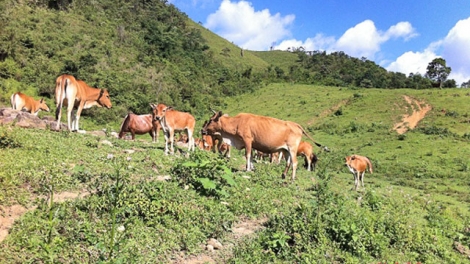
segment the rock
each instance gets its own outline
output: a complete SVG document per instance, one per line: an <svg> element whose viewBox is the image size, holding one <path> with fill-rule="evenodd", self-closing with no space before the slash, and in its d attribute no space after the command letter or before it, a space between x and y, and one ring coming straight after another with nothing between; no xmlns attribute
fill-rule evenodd
<svg viewBox="0 0 470 264"><path fill-rule="evenodd" d="M207 243L208 247L209 245L211 246L215 249L222 249L223 246L222 245L220 242L213 238L210 238Z"/></svg>

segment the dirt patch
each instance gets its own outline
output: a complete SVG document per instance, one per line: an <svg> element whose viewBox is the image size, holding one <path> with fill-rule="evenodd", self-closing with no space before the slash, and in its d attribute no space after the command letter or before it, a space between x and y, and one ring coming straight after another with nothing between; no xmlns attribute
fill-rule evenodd
<svg viewBox="0 0 470 264"><path fill-rule="evenodd" d="M310 125L314 123L319 119L323 118L335 112L343 106L347 104L349 101L350 100L346 99L339 102L339 103L330 108L325 110L317 116L313 118L309 121L308 120L307 125Z"/></svg>
<svg viewBox="0 0 470 264"><path fill-rule="evenodd" d="M175 264L200 264L207 263L211 264L218 263L224 263L226 259L230 258L232 254L233 247L237 244L243 239L245 239L252 235L257 231L262 229L264 224L269 219L265 218L259 219L246 219L239 222L233 226L232 231L225 240L221 249L211 251L207 249L205 245L203 246L207 251L202 254L186 258L182 257L173 262Z"/></svg>
<svg viewBox="0 0 470 264"><path fill-rule="evenodd" d="M422 101L419 101L408 96L403 96L408 105L411 109L413 113L403 115L402 121L395 124L393 128L397 133L402 134L406 133L410 129L414 129L417 125L425 116L432 108L431 106Z"/></svg>
<svg viewBox="0 0 470 264"><path fill-rule="evenodd" d="M14 221L19 218L28 211L36 209L36 205L28 208L21 205L13 205L8 207L0 206L0 243L8 236L10 230L13 225ZM88 194L88 192L62 192L60 193L54 194L54 202L58 202L58 203L78 198L82 198Z"/></svg>

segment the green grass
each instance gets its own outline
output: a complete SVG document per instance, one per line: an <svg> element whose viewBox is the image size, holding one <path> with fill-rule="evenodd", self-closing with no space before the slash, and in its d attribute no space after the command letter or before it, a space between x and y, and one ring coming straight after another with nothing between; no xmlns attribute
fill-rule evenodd
<svg viewBox="0 0 470 264"><path fill-rule="evenodd" d="M330 148L330 153L314 148L319 158L316 172L306 172L300 165L295 182L280 179L283 165L255 163L256 171L249 174L243 170L244 162L241 152L234 150L230 162L210 153L198 152L192 154L189 161L181 155L167 157L163 153L163 135L158 144L153 144L149 135L141 135L136 142L107 138L113 146L102 143L102 138L74 133L19 129L0 125L0 150L2 157L0 164L0 204L19 204L40 206L19 219L0 248L0 263L48 262L135 262L142 263L169 262L168 256L204 253L201 247L208 238L215 237L223 243L230 241L231 228L239 219L268 217L266 228L251 239L234 242L233 254L222 257L218 262L239 263L333 263L419 262L426 263L465 263L467 258L454 250L453 243L457 241L468 248L470 241L470 223L468 177L470 162L465 157L469 154L467 90L461 89L435 90L411 90L355 89L300 85L272 84L254 93L226 99L227 109L218 109L231 115L247 112L295 121L303 125L314 139ZM400 136L391 128L407 112L404 94L423 101L434 107L415 129ZM353 184L352 176L344 166L344 157L354 153L369 156L374 166L374 174L365 174L365 190L351 191ZM56 192L88 189L91 195L86 198L53 205L51 209L44 200L34 199L52 188ZM114 247L110 246L110 231L122 224L126 231L117 233ZM85 117L83 128L99 129L101 125L93 123ZM172 180L165 182L157 181L157 176L170 175ZM118 131L120 124L106 124L107 128ZM118 181L126 183L120 190ZM204 121L199 119L197 131Z"/></svg>

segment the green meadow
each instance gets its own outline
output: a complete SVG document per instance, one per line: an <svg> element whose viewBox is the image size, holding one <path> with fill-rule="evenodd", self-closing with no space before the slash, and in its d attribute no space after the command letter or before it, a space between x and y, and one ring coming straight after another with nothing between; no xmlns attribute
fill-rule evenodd
<svg viewBox="0 0 470 264"><path fill-rule="evenodd" d="M465 89L433 89L423 90L401 89L366 89L289 84L271 84L254 92L225 99L226 109L216 109L233 116L243 111L298 122L316 141L329 148L330 153L314 147L319 159L315 173L306 171L300 158L296 181L280 178L285 163L275 164L256 162L254 172L245 172L243 151L233 150L231 159L227 160L215 154L198 150L187 157L183 146L174 156L165 156L162 134L159 143L153 144L149 135L139 136L135 142L113 138L109 132L119 130L119 124L98 124L91 121L89 116L82 117L82 127L88 130L107 128L106 138L63 131L58 132L0 126L0 202L4 209L17 203L29 209L14 222L7 237L0 243L0 263L166 263L189 262L196 256L203 256L212 263L467 263L470 255L470 218L469 161L470 119L469 92ZM358 154L370 157L374 168L373 174L365 173L365 188L353 191L353 177L344 165L344 156ZM433 107L413 129L399 135L393 128L405 116L426 105ZM233 235L236 223L266 219L257 233L241 237ZM64 192L86 193L86 197L54 202L54 197ZM213 252L207 251L204 246L208 238L215 238L225 246ZM407 103L404 96L417 100L414 106ZM205 120L199 119L196 132Z"/></svg>

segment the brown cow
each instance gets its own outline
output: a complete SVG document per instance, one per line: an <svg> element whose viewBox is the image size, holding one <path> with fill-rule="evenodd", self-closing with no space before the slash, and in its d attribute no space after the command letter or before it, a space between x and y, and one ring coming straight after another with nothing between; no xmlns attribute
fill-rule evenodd
<svg viewBox="0 0 470 264"><path fill-rule="evenodd" d="M317 160L317 156L313 153L313 149L312 145L307 142L303 141L301 141L298 148L297 152L297 156L303 156L304 158L307 169L309 171L315 170L316 163L318 159Z"/></svg>
<svg viewBox="0 0 470 264"><path fill-rule="evenodd" d="M94 106L110 108L112 107L108 91L105 89L101 89L89 87L86 83L80 80L76 80L73 76L65 74L60 76L56 80L55 96L57 109L56 110L57 130L59 130L62 107L67 105L67 115L68 129L71 131L79 131L79 121L82 110ZM72 120L72 112L75 106L77 109L76 113Z"/></svg>
<svg viewBox="0 0 470 264"><path fill-rule="evenodd" d="M362 183L362 187L364 187L364 183L363 181L365 172L369 167L369 171L372 175L373 171L372 164L368 158L364 156L357 155L354 155L345 157L346 162L345 163L345 164L349 169L353 175L354 177L355 185L355 189L356 191L359 184L360 181Z"/></svg>
<svg viewBox="0 0 470 264"><path fill-rule="evenodd" d="M141 135L149 133L152 138L152 142L158 142L159 130L161 129L159 121L152 121L152 114L138 115L131 113L129 113L124 119L118 136L121 140L127 133L131 133L132 140L135 140L135 135Z"/></svg>
<svg viewBox="0 0 470 264"><path fill-rule="evenodd" d="M282 151L287 158L287 164L282 176L285 177L292 163L292 180L295 179L297 164L297 149L303 134L310 138L299 124L274 118L245 113L241 113L234 117L224 116L220 111L215 113L206 124L202 130L203 134L211 134L220 133L224 141L239 149L245 148L246 164L246 170L251 172L252 168L251 152L253 148L266 153L273 153Z"/></svg>
<svg viewBox="0 0 470 264"><path fill-rule="evenodd" d="M188 151L194 150L194 138L193 138L195 123L195 118L191 114L174 110L172 108L162 104L154 105L156 104L150 104L152 111L152 116L154 120L159 121L165 136L165 154L169 155L168 154L169 149L168 147L168 143L172 144L171 145L171 154L175 153L173 145L174 141L174 135L175 131L181 131L186 130L188 138Z"/></svg>
<svg viewBox="0 0 470 264"><path fill-rule="evenodd" d="M39 100L35 100L35 99L27 95L20 92L19 92L12 94L10 99L12 107L15 110L21 110L19 111L25 110L30 113L37 116L39 111L41 110L49 112L50 110L48 106L46 104L43 98Z"/></svg>

